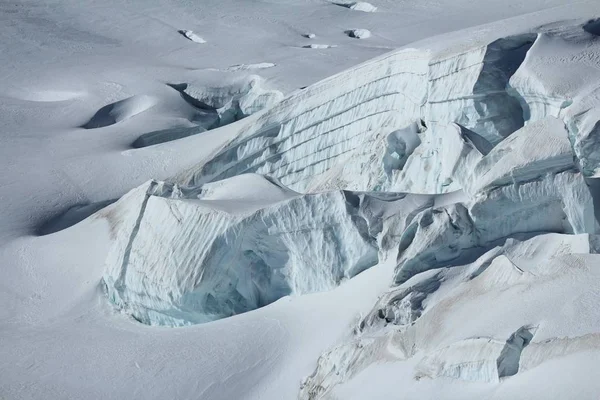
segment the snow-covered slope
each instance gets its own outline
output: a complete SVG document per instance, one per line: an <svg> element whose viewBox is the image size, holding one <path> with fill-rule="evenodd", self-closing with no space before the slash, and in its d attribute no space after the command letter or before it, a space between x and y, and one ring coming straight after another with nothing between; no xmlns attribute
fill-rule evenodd
<svg viewBox="0 0 600 400"><path fill-rule="evenodd" d="M558 0L488 2L474 8L471 1L335 3L318 0L173 2L169 0L138 2L52 0L44 5L0 4L0 49L6 60L0 66L0 143L2 216L0 220L0 397L14 399L51 398L354 399L423 398L448 399L597 399L600 389L594 367L600 363L598 274L600 189L599 110L600 32L595 1L566 4ZM367 41L348 37L347 29L360 27L371 33Z"/></svg>

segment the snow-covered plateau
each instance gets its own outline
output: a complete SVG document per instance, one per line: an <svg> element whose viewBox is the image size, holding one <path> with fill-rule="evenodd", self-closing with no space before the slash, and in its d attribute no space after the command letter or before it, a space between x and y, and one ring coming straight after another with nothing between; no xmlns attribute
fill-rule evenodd
<svg viewBox="0 0 600 400"><path fill-rule="evenodd" d="M598 399L600 354L600 18L595 0L563 5L559 0L489 2L475 11L470 1L338 3L317 0L172 2L165 0L132 3L53 0L48 5L0 4L0 50L6 59L0 75L0 197L4 205L0 219L0 398L12 399L380 399Z"/></svg>

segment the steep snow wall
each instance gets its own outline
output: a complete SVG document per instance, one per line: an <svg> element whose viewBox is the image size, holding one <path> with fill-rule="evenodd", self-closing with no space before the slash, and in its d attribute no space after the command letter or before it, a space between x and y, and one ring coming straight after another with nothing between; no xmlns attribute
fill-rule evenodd
<svg viewBox="0 0 600 400"><path fill-rule="evenodd" d="M240 135L209 161L183 174L179 180L186 184L196 185L249 172L273 176L292 189L300 191L314 191L333 189L369 190L426 193L442 193L461 189L448 175L451 168L443 168L445 175L439 176L438 171L422 172L417 176L413 172L445 142L448 129L469 131L483 147L490 148L523 125L523 112L519 101L506 90L507 83L522 61L535 36L525 35L498 40L488 45L437 56L421 50L404 50L381 57L311 86L288 97L242 129ZM412 173L401 173L405 165ZM410 159L415 148L420 151Z"/></svg>
<svg viewBox="0 0 600 400"><path fill-rule="evenodd" d="M126 196L104 213L113 226L115 245L107 260L107 268L104 280L111 301L129 312L137 319L148 324L181 325L204 322L256 309L288 294L301 294L330 289L377 263L378 255L375 233L380 227L372 227L365 217L369 213L383 213L381 204L395 199L376 199L365 195L339 191L310 195L300 195L280 188L269 182L259 182L271 195L258 206L244 198L222 196L230 191L209 185L204 194L186 193L177 187L150 181ZM250 175L251 181L235 178L228 189L245 184L257 185L257 178Z"/></svg>

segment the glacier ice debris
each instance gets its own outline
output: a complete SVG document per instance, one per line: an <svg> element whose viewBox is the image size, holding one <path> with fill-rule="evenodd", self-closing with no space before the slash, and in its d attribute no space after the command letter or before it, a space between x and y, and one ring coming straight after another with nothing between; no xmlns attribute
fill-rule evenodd
<svg viewBox="0 0 600 400"><path fill-rule="evenodd" d="M206 43L206 40L205 40L197 34L194 32L190 30L179 30L178 32L182 35L186 37L188 39L193 42L203 44L201 43Z"/></svg>
<svg viewBox="0 0 600 400"><path fill-rule="evenodd" d="M346 31L346 34L350 37L358 39L365 39L371 37L371 33L369 30L365 29L352 29Z"/></svg>
<svg viewBox="0 0 600 400"><path fill-rule="evenodd" d="M364 12L376 12L377 8L377 7L367 2L352 2L348 3L334 3L338 5L352 10Z"/></svg>

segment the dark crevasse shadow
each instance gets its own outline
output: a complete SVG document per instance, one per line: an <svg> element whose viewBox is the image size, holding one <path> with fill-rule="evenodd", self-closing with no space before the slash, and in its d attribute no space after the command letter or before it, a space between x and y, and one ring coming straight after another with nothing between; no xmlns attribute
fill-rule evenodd
<svg viewBox="0 0 600 400"><path fill-rule="evenodd" d="M54 216L40 224L35 230L35 233L39 236L47 235L61 231L70 227L82 221L93 214L111 204L115 202L118 199L112 199L98 202L83 204L79 204L71 206Z"/></svg>
<svg viewBox="0 0 600 400"><path fill-rule="evenodd" d="M117 103L113 103L105 106L99 109L89 121L83 125L80 126L85 129L92 129L104 127L112 125L116 123L116 119L113 115L113 111Z"/></svg>
<svg viewBox="0 0 600 400"><path fill-rule="evenodd" d="M530 344L538 327L530 327L524 326L520 328L510 336L501 352L497 362L498 377L500 378L517 375L519 369L522 350Z"/></svg>
<svg viewBox="0 0 600 400"><path fill-rule="evenodd" d="M192 122L197 126L182 126L157 130L142 134L132 142L131 147L137 149L164 143L180 139L207 131L219 127L221 119L216 109L202 102L198 101L184 92L188 86L187 82L179 84L166 84L179 92L183 99L197 110L197 115L195 115Z"/></svg>
<svg viewBox="0 0 600 400"><path fill-rule="evenodd" d="M583 30L591 34L596 36L600 36L600 18L596 18L587 22L587 23L583 25Z"/></svg>
<svg viewBox="0 0 600 400"><path fill-rule="evenodd" d="M151 108L156 104L156 100L154 97L146 95L137 95L106 105L99 109L91 118L88 122L80 126L81 128L88 129L93 129L107 127L135 116Z"/></svg>
<svg viewBox="0 0 600 400"><path fill-rule="evenodd" d="M600 178L586 178L585 180L588 187L593 200L594 210L594 215L597 222L600 223Z"/></svg>
<svg viewBox="0 0 600 400"><path fill-rule="evenodd" d="M134 148L142 148L167 142L183 138L201 133L207 130L199 125L194 127L181 127L171 128L149 132L141 135L130 145Z"/></svg>
<svg viewBox="0 0 600 400"><path fill-rule="evenodd" d="M261 86L263 81L260 77L252 77L247 79L236 81L224 86L194 86L187 83L166 84L178 92L183 100L195 109L196 113L190 121L196 125L191 127L187 126L181 126L149 132L141 135L132 143L132 148L140 148L163 143L183 138L228 125L274 104L283 98L283 93L273 90L266 90Z"/></svg>
<svg viewBox="0 0 600 400"><path fill-rule="evenodd" d="M473 89L473 95L483 95L475 105L476 110L486 118L480 118L474 126L467 126L468 129L478 134L493 145L522 127L527 117L527 113L523 106L524 102L510 90L509 81L512 76L522 64L527 53L536 39L536 34L524 34L498 39L488 45L483 61L483 67ZM492 134L487 132L487 127L491 123L496 131Z"/></svg>

